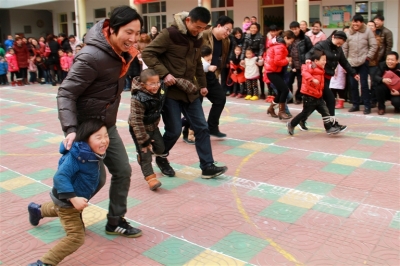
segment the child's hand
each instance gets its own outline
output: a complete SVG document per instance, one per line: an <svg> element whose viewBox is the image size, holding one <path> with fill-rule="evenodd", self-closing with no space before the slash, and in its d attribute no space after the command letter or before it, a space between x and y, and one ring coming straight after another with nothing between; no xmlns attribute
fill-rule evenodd
<svg viewBox="0 0 400 266"><path fill-rule="evenodd" d="M152 150L152 145L151 144L146 147L142 147L141 151L144 153L147 153L147 151L151 152ZM154 140L150 141L153 142L154 142Z"/></svg>
<svg viewBox="0 0 400 266"><path fill-rule="evenodd" d="M210 72L214 72L217 68L218 67L214 65L210 65L208 69Z"/></svg>
<svg viewBox="0 0 400 266"><path fill-rule="evenodd" d="M317 85L320 84L319 80L315 79L313 79L312 82Z"/></svg>
<svg viewBox="0 0 400 266"><path fill-rule="evenodd" d="M88 200L86 198L80 197L73 197L75 198L71 198L70 201L77 210L81 211L88 206Z"/></svg>

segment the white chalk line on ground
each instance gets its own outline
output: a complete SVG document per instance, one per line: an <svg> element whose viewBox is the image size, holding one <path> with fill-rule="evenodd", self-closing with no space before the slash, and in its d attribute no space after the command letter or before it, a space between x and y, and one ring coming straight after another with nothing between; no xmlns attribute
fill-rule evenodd
<svg viewBox="0 0 400 266"><path fill-rule="evenodd" d="M147 225L130 218L125 216L126 219L141 225L148 228L152 229L167 235L171 237L173 237L188 243L213 252L233 259L250 265L256 265L249 263L251 262L244 261L238 258L232 256L200 245L194 242L192 242L184 238L180 237L177 236L155 227L149 226ZM3 168L13 172L19 175L27 178L32 180L37 183L39 183L51 189L52 187L38 180L32 178L28 176L2 165L0 165ZM95 204L89 202L89 204L97 207L106 211L108 211L108 209L106 209Z"/></svg>

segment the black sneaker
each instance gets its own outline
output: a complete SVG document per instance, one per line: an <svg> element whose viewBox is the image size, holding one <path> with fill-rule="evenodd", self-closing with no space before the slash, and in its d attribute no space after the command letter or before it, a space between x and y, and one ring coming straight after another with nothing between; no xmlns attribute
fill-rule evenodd
<svg viewBox="0 0 400 266"><path fill-rule="evenodd" d="M41 214L41 212L40 207L42 206L35 203L31 202L28 206L29 218L29 223L30 221L31 225L36 226L38 225L40 220L43 218Z"/></svg>
<svg viewBox="0 0 400 266"><path fill-rule="evenodd" d="M119 235L124 236L130 238L134 238L138 237L142 235L142 231L140 229L130 226L128 222L123 218L121 217L120 222L119 220L119 225L115 226L108 224L106 226L105 233L109 235Z"/></svg>
<svg viewBox="0 0 400 266"><path fill-rule="evenodd" d="M44 263L40 260L39 260L36 262L28 264L28 266L51 266L51 264L46 264Z"/></svg>
<svg viewBox="0 0 400 266"><path fill-rule="evenodd" d="M332 128L326 130L326 132L328 135L332 134L336 134L340 132L340 128L335 126L330 127Z"/></svg>
<svg viewBox="0 0 400 266"><path fill-rule="evenodd" d="M219 131L217 132L210 132L210 135L218 138L224 138L228 135Z"/></svg>
<svg viewBox="0 0 400 266"><path fill-rule="evenodd" d="M308 127L306 125L306 121L302 120L301 120L298 125L299 129L303 131L308 131Z"/></svg>
<svg viewBox="0 0 400 266"><path fill-rule="evenodd" d="M348 126L344 125L339 124L336 120L334 126L339 128L340 130L340 132L342 132L346 130L348 128L346 127Z"/></svg>
<svg viewBox="0 0 400 266"><path fill-rule="evenodd" d="M157 165L160 169L163 174L167 176L171 177L175 176L175 172L171 166L170 165L167 158L162 157L158 156L156 158L156 163Z"/></svg>
<svg viewBox="0 0 400 266"><path fill-rule="evenodd" d="M294 135L294 128L291 124L291 122L287 122L287 128L288 134L293 135Z"/></svg>
<svg viewBox="0 0 400 266"><path fill-rule="evenodd" d="M226 172L228 168L225 166L219 167L213 164L209 166L202 170L202 174L201 178L205 179L209 179L220 175Z"/></svg>

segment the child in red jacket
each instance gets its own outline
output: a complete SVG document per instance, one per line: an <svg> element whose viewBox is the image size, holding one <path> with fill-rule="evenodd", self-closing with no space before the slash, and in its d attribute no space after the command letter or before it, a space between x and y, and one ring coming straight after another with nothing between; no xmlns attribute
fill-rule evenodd
<svg viewBox="0 0 400 266"><path fill-rule="evenodd" d="M290 135L294 135L294 128L301 123L303 124L301 128L305 128L305 121L316 109L322 116L324 126L327 134L335 134L340 132L340 128L335 126L335 118L330 116L329 111L322 97L324 86L324 76L325 72L324 69L326 62L326 55L321 51L315 50L311 57L312 64L303 64L301 68L302 72L302 81L301 92L303 95L303 110L287 124L288 132Z"/></svg>

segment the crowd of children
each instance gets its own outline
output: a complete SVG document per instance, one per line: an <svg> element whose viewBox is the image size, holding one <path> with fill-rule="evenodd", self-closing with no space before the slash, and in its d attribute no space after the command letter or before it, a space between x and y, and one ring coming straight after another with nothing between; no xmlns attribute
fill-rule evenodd
<svg viewBox="0 0 400 266"><path fill-rule="evenodd" d="M46 39L43 37L39 38L39 41L34 38L27 38L16 35L14 39L10 34L5 43L5 55L0 55L0 85L5 85L20 86L32 84L60 84L67 75L70 68L73 62L74 55L83 48L84 44L79 42L73 35L66 38L65 34L60 34L59 37L49 34ZM49 47L48 39L54 40L55 46ZM57 55L55 56L52 49L56 49ZM53 62L55 59L57 62Z"/></svg>

